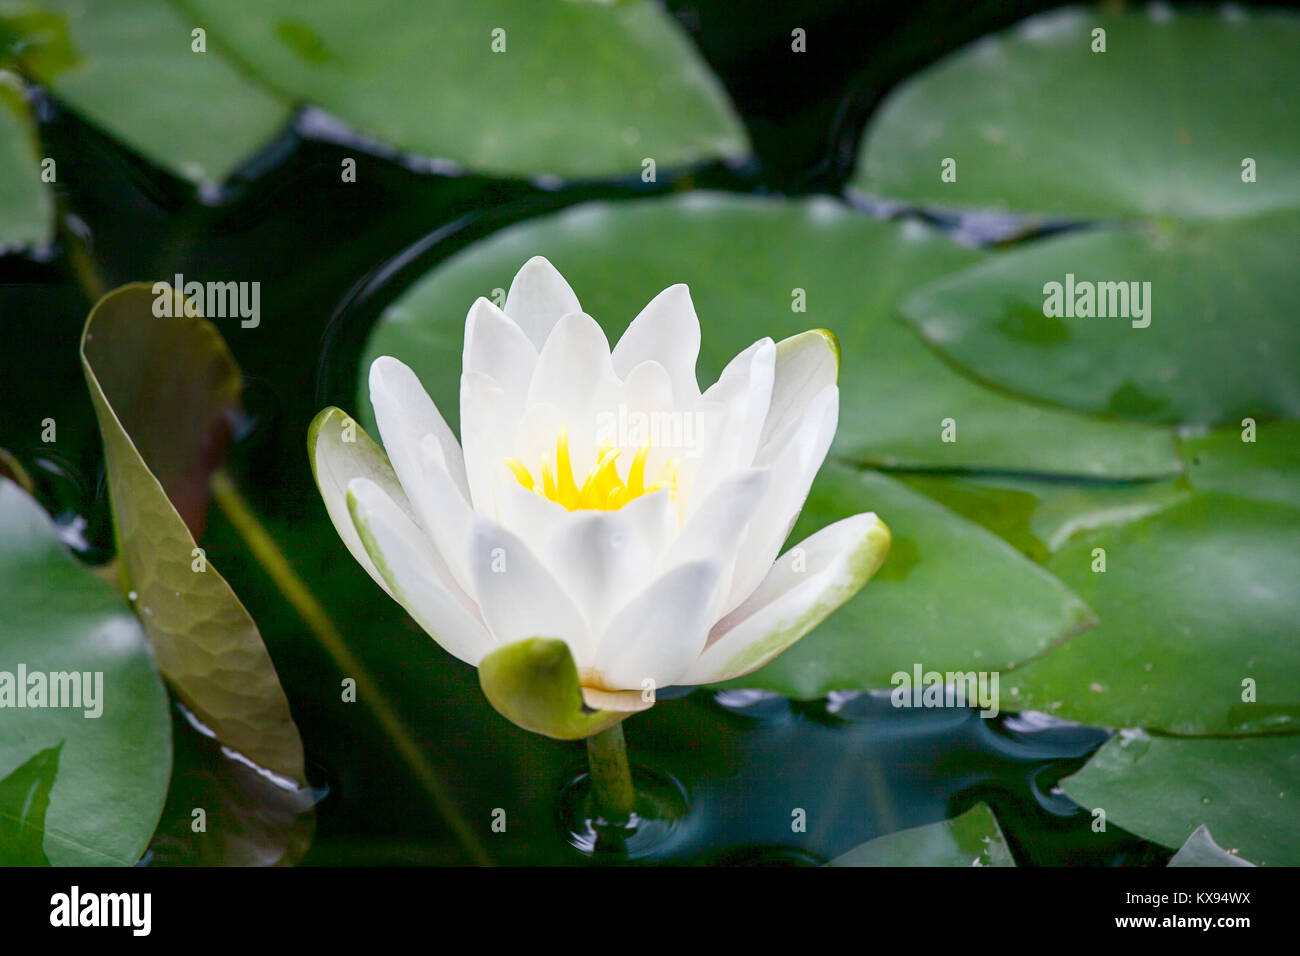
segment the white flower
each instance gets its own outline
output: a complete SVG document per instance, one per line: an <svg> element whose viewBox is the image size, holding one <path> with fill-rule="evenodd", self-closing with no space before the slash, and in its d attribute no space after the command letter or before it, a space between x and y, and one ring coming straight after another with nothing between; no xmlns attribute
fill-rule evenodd
<svg viewBox="0 0 1300 956"><path fill-rule="evenodd" d="M461 384L461 445L409 367L383 356L370 367L370 396L387 456L354 427L338 409L326 409L312 426L311 450L316 477L331 518L351 553L443 648L472 666L497 648L534 637L561 638L570 649L588 706L626 711L648 707L647 689L722 681L755 670L784 650L855 593L883 561L890 533L873 513L859 514L828 526L777 558L834 436L838 412L838 348L830 333L812 330L780 342L762 338L730 361L717 382L701 393L695 373L701 330L686 285L670 286L647 304L612 351L601 328L581 307L569 285L545 258L526 262L512 283L503 311L481 297L467 314Z"/></svg>

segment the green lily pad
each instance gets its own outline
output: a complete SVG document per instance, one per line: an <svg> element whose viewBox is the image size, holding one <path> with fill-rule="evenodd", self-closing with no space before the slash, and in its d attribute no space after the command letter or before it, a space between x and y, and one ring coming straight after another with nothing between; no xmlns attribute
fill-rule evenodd
<svg viewBox="0 0 1300 956"><path fill-rule="evenodd" d="M1295 50L1300 47L1300 18L1288 13L1225 7L1220 10L1172 12L1163 6L1156 12L1111 13L1075 7L1034 17L1003 33L981 39L902 84L882 105L865 134L853 187L883 196L947 208L994 208L1077 218L1156 215L1203 219L1239 216L1300 205L1300 128L1290 110L1300 96L1300 73L1295 70ZM956 182L941 180L941 162L956 159ZM1256 182L1243 182L1243 159L1254 159ZM1095 29L1105 30L1105 52L1093 52Z"/></svg>
<svg viewBox="0 0 1300 956"><path fill-rule="evenodd" d="M829 866L868 867L886 867L890 866L921 867L943 866L952 867L989 866L1010 867L1016 865L995 816L986 804L980 803L958 817L937 823L900 831L869 841L831 861Z"/></svg>
<svg viewBox="0 0 1300 956"><path fill-rule="evenodd" d="M563 640L544 638L531 638L500 647L485 656L478 665L478 675L484 694L497 711L523 729L561 740L574 740L588 737L614 726L630 715L631 711L585 710L578 672L569 648Z"/></svg>
<svg viewBox="0 0 1300 956"><path fill-rule="evenodd" d="M1216 843L1207 827L1203 824L1197 828L1169 862L1169 867L1248 867L1256 865L1225 850Z"/></svg>
<svg viewBox="0 0 1300 956"><path fill-rule="evenodd" d="M1080 535L1052 557L1047 566L1093 607L1101 619L1100 625L1003 679L1003 703L1009 709L1034 709L1090 724L1114 727L1144 726L1175 734L1243 734L1294 731L1300 718L1300 642L1295 641L1300 599L1294 584L1300 577L1300 511L1284 506L1215 494L1196 494L1149 517ZM1095 572L1097 548L1104 549L1105 572Z"/></svg>
<svg viewBox="0 0 1300 956"><path fill-rule="evenodd" d="M51 866L44 850L45 824L50 794L57 774L59 753L62 748L61 744L41 751L0 781L0 846L3 850L3 863L12 866Z"/></svg>
<svg viewBox="0 0 1300 956"><path fill-rule="evenodd" d="M17 92L4 84L4 79L0 75L0 247L33 246L49 242L53 234L53 199L48 187L41 180L40 158L35 150L35 136L26 108Z"/></svg>
<svg viewBox="0 0 1300 956"><path fill-rule="evenodd" d="M1300 417L1300 331L1291 317L1292 304L1300 295L1300 277L1293 252L1300 229L1300 213L1291 211L1226 222L1088 231L1032 243L926 287L906 302L902 310L924 336L964 369L1012 391L1077 410L1152 422L1237 423L1243 418ZM1076 304L1076 315L1046 315L1057 310L1050 282L1059 284L1064 305ZM1087 297L1094 299L1093 317L1077 317Z"/></svg>
<svg viewBox="0 0 1300 956"><path fill-rule="evenodd" d="M5 617L0 643L0 723L0 865L132 865L140 858L160 817L171 773L171 731L166 692L153 664L145 634L120 597L66 551L52 522L38 504L14 483L0 477L0 603ZM50 674L91 675L91 699L82 696L80 676L70 706L55 707ZM35 674L44 675L44 706L16 708L18 692L31 703ZM19 685L20 667L28 677Z"/></svg>
<svg viewBox="0 0 1300 956"><path fill-rule="evenodd" d="M601 322L611 342L659 291L678 282L688 283L702 326L699 380L711 383L734 355L766 335L777 341L810 328L826 327L840 339L841 416L832 455L882 467L981 468L1130 478L1175 473L1180 467L1169 431L1106 421L1027 404L977 386L933 354L894 314L900 298L924 283L983 258L914 223L899 224L873 220L831 200L785 201L697 193L664 199L586 205L509 228L445 261L385 311L372 335L363 361L358 406L371 424L365 369L377 355L395 355L414 369L448 421L456 421L464 318L474 299L508 287L515 272L532 255L546 255L569 281L587 312ZM955 441L944 441L945 419L954 419Z"/></svg>
<svg viewBox="0 0 1300 956"><path fill-rule="evenodd" d="M554 174L573 178L642 174L645 157L661 169L748 152L747 139L721 88L683 31L656 2L628 0L615 4L566 0L498 0L353 3L349 0L188 0L195 19L256 76L291 99L314 103L366 133L407 152L452 160L478 172L502 175Z"/></svg>
<svg viewBox="0 0 1300 956"><path fill-rule="evenodd" d="M1232 427L1203 434L1182 437L1178 443L1186 465L1188 482L1198 490L1223 492L1238 496L1278 502L1300 509L1300 420L1255 425L1253 441L1242 440L1249 434L1248 428Z"/></svg>
<svg viewBox="0 0 1300 956"><path fill-rule="evenodd" d="M1091 610L1069 588L1003 540L887 476L828 464L821 471L789 541L793 543L829 523L862 511L875 511L892 531L892 544L887 558L868 585L805 638L760 670L731 682L730 686L773 690L793 697L814 698L833 690L891 688L894 673L912 674L916 663L926 672L1003 671L1096 623Z"/></svg>
<svg viewBox="0 0 1300 956"><path fill-rule="evenodd" d="M961 476L923 473L899 474L899 480L1003 538L1033 560L1044 563L1077 533L1103 526L1123 523L1152 514L1188 497L1192 493L1182 481L1112 483L1081 483L998 475Z"/></svg>
<svg viewBox="0 0 1300 956"><path fill-rule="evenodd" d="M223 743L260 766L299 783L304 779L302 744L273 665L254 622L227 583L194 542L207 502L207 479L218 461L230 416L237 405L241 376L216 327L205 319L178 314L160 319L153 314L154 294L149 284L133 284L108 293L92 310L82 335L82 364L103 439L116 541L125 584L156 653L158 665L184 703Z"/></svg>
<svg viewBox="0 0 1300 956"><path fill-rule="evenodd" d="M205 53L193 51L192 28L199 26L164 0L106 0L87 3L80 0L40 0L40 7L56 18L54 28L45 19L21 21L37 26L28 38L37 54L21 59L23 68L86 119L169 171L193 182L222 182L288 123L292 104L248 78L238 65L227 60L208 31ZM44 55L51 35L59 39L56 55Z"/></svg>
<svg viewBox="0 0 1300 956"><path fill-rule="evenodd" d="M1068 796L1084 807L1105 809L1107 821L1151 841L1178 848L1196 828L1206 825L1227 851L1260 865L1300 865L1300 829L1294 825L1300 810L1300 737L1291 735L1228 739L1183 739L1154 737L1140 731L1127 731L1110 740L1080 771L1061 783Z"/></svg>

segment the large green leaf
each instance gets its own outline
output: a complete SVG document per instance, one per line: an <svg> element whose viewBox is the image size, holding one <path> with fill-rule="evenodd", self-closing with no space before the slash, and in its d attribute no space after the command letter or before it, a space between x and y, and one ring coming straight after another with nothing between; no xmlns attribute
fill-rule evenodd
<svg viewBox="0 0 1300 956"><path fill-rule="evenodd" d="M924 867L942 866L953 867L988 866L1011 867L1015 864L1002 832L992 812L986 804L980 803L961 815L949 820L896 832L867 842L831 861L830 866L869 867L887 867L891 866Z"/></svg>
<svg viewBox="0 0 1300 956"><path fill-rule="evenodd" d="M171 732L166 693L152 661L146 636L118 594L65 551L55 528L40 506L14 483L0 477L0 606L3 610L0 655L0 864L131 865L138 860L157 824L167 790L171 766ZM54 707L47 676L45 706L16 708L18 690L31 703L32 674L73 673L90 676L93 700L81 698L79 707ZM30 679L26 688L17 686L20 666Z"/></svg>
<svg viewBox="0 0 1300 956"><path fill-rule="evenodd" d="M815 327L826 327L840 339L841 416L833 455L874 465L949 468L975 467L1120 477L1171 473L1179 469L1171 434L1159 429L1103 421L1030 405L977 386L933 354L893 313L902 296L929 280L979 260L982 256L919 226L872 220L832 200L784 201L698 193L679 197L614 204L590 204L513 227L456 255L430 273L386 311L367 345L365 366L377 355L392 354L413 367L449 421L456 421L464 317L475 298L509 286L513 274L532 255L546 255L568 279L588 312L601 322L612 342L654 294L674 283L687 282L702 323L700 381L712 382L729 359L763 335L778 339ZM358 408L370 417L364 366ZM944 420L955 420L955 441L943 441Z"/></svg>
<svg viewBox="0 0 1300 956"><path fill-rule="evenodd" d="M227 61L208 36L205 52L193 52L191 30L196 25L165 0L39 0L39 6L58 17L57 33L67 46L67 56L30 55L21 60L22 66L82 116L173 173L196 182L221 182L287 123L292 106L245 75L238 66ZM49 23L38 21L29 38L40 55L51 32ZM4 9L31 11L37 4L25 0L0 0Z"/></svg>
<svg viewBox="0 0 1300 956"><path fill-rule="evenodd" d="M1209 830L1204 824L1195 830L1170 861L1168 865L1172 867L1249 867L1255 864L1226 851L1215 842Z"/></svg>
<svg viewBox="0 0 1300 956"><path fill-rule="evenodd" d="M615 4L566 0L422 0L372 0L366 3L341 0L187 0L195 19L257 76L290 98L317 104L364 132L408 152L452 160L477 171L506 175L555 174L573 178L642 173L644 157L663 168L747 152L747 140L719 85L682 31L656 2L627 0Z"/></svg>
<svg viewBox="0 0 1300 956"><path fill-rule="evenodd" d="M1081 218L1148 215L1206 218L1237 216L1300 204L1300 130L1292 111L1300 95L1300 71L1295 70L1295 50L1300 47L1300 18L1285 13L1224 7L1222 11L1171 12L1163 6L1159 12L1112 13L1077 8L1038 15L1001 35L983 38L906 82L891 94L867 129L853 186L885 196L948 208L997 208ZM944 158L956 159L956 182L943 182L940 173ZM1243 159L1255 160L1257 182L1242 182ZM1105 29L1106 52L1093 53L1093 29Z"/></svg>
<svg viewBox="0 0 1300 956"><path fill-rule="evenodd" d="M1279 502L1300 508L1300 421L1286 421L1270 424L1256 424L1252 441L1243 440L1252 432L1249 427L1232 427L1207 433L1181 437L1179 444L1186 464L1188 481L1197 489L1224 492L1243 497Z"/></svg>
<svg viewBox="0 0 1300 956"><path fill-rule="evenodd" d="M1066 794L1086 808L1104 808L1108 822L1169 847L1179 847L1201 825L1207 826L1224 849L1259 865L1300 865L1300 759L1300 736L1291 735L1232 739L1182 739L1154 737L1137 730L1113 737L1082 770L1061 782Z"/></svg>
<svg viewBox="0 0 1300 956"><path fill-rule="evenodd" d="M1300 591L1300 512L1289 507L1215 494L1194 494L1182 502L1134 522L1104 527L1076 538L1049 560L1048 567L1092 605L1101 620L1100 626L1003 679L1004 706L1046 711L1085 723L1115 727L1145 726L1176 734L1244 734L1296 730L1300 712ZM1096 548L1104 549L1105 572L1093 572Z"/></svg>
<svg viewBox="0 0 1300 956"><path fill-rule="evenodd" d="M825 465L791 536L792 544L835 520L863 511L875 511L892 531L891 551L870 584L801 641L759 671L733 681L733 686L767 689L802 698L816 697L837 689L889 688L895 672L911 674L918 663L927 672L1003 671L1096 622L1088 606L1058 580L996 536L882 474Z"/></svg>
<svg viewBox="0 0 1300 956"><path fill-rule="evenodd" d="M932 498L966 518L990 530L1039 563L1045 563L1051 554L1063 547L1076 533L1103 526L1128 522L1156 512L1186 498L1191 492L1182 481L1106 483L1054 481L1003 475L975 476L916 473L899 475L902 482Z"/></svg>
<svg viewBox="0 0 1300 956"><path fill-rule="evenodd" d="M1293 304L1300 296L1300 271L1295 268L1295 249L1300 230L1300 212L1290 211L1219 223L1153 225L1131 229L1100 229L1032 243L926 287L906 302L902 310L926 338L975 375L1023 394L1078 410L1156 422L1237 423L1242 417L1300 417L1300 327L1292 320ZM1082 297L1085 283L1118 283L1105 297L1110 317L1050 316L1046 284L1069 282ZM1146 315L1137 318L1130 295L1136 282Z"/></svg>
<svg viewBox="0 0 1300 956"><path fill-rule="evenodd" d="M148 284L133 284L107 294L91 311L82 338L82 363L103 439L117 546L125 580L156 653L160 669L176 689L178 696L223 743L260 766L296 781L304 780L302 745L276 672L254 622L220 573L201 555L194 540L206 506L208 474L215 464L239 395L240 373L219 333L208 320L178 314L160 319L153 314L155 296Z"/></svg>
<svg viewBox="0 0 1300 956"><path fill-rule="evenodd" d="M0 249L11 246L30 246L47 242L52 238L53 220L53 200L48 188L41 180L41 169L34 145L34 134L25 105L16 90L4 84L4 78L0 75ZM4 20L0 19L0 46L3 45Z"/></svg>
<svg viewBox="0 0 1300 956"><path fill-rule="evenodd" d="M9 866L49 866L50 862L44 850L45 827L50 795L57 774L59 753L62 747L61 743L41 751L0 781L0 861Z"/></svg>

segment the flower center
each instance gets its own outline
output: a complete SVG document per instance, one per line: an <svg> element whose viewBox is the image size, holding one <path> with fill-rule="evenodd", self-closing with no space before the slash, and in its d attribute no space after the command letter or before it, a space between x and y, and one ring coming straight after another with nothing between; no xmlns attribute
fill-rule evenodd
<svg viewBox="0 0 1300 956"><path fill-rule="evenodd" d="M568 510L617 510L630 501L647 494L666 488L675 500L677 492L678 464L677 459L669 459L662 467L657 478L648 484L645 478L645 469L651 445L649 440L640 445L635 453L625 480L619 474L615 464L621 452L607 439L602 441L595 464L580 483L575 479L570 458L568 439L568 426L560 428L554 458L548 457L542 461L540 486L528 468L516 458L508 457L504 459L521 486L563 506Z"/></svg>

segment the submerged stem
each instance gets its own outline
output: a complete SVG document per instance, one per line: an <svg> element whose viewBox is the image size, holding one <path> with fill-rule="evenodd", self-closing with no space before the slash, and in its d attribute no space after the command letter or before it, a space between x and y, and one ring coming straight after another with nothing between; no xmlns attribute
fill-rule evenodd
<svg viewBox="0 0 1300 956"><path fill-rule="evenodd" d="M445 784L394 710L334 626L327 613L294 570L228 475L220 469L212 474L211 487L212 497L276 586L342 671L355 680L358 699L368 707L413 771L463 847L479 865L491 865L485 850L452 800Z"/></svg>
<svg viewBox="0 0 1300 956"><path fill-rule="evenodd" d="M634 810L635 796L621 723L615 725L586 739L589 768L597 804L604 816L612 822L627 820Z"/></svg>

